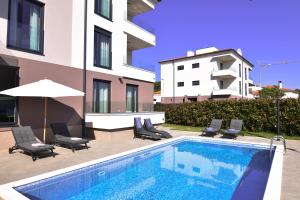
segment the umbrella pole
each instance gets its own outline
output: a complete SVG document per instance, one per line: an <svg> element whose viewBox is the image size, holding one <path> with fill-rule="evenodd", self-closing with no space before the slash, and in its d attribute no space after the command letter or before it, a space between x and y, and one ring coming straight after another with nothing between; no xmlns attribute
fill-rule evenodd
<svg viewBox="0 0 300 200"><path fill-rule="evenodd" d="M45 97L44 108L44 125L43 136L43 140L45 144L46 141L46 129L47 115L47 97Z"/></svg>

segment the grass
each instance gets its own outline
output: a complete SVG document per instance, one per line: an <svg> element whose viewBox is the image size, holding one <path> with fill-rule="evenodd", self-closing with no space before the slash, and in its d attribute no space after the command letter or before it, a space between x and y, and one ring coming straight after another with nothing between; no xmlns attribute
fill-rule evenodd
<svg viewBox="0 0 300 200"><path fill-rule="evenodd" d="M163 124L164 127L168 127L172 130L186 131L195 132L203 132L201 131L205 128L203 127L199 127L187 126L171 124ZM271 138L273 137L275 133L267 132L257 132L243 131L244 135L247 136L259 137L266 138ZM284 135L285 139L294 140L300 140L300 136L289 136L285 134Z"/></svg>

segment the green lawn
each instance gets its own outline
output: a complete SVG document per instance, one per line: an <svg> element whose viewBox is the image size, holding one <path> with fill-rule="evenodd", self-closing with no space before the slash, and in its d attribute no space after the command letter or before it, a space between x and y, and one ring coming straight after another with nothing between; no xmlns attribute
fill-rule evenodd
<svg viewBox="0 0 300 200"><path fill-rule="evenodd" d="M201 127L185 126L181 125L169 124L163 124L164 127L168 127L172 130L188 131L195 132L200 132L205 128ZM244 135L246 136L250 136L266 138L271 138L273 137L275 133L267 132L257 132L243 131ZM295 140L300 140L300 137L298 136L288 136L284 134L284 136L286 139Z"/></svg>

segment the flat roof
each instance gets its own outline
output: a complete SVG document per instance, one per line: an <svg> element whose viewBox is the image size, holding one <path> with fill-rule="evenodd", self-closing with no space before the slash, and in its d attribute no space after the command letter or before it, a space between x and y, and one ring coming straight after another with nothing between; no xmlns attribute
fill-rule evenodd
<svg viewBox="0 0 300 200"><path fill-rule="evenodd" d="M163 60L159 62L160 64L168 62L181 60L193 58L199 57L206 56L214 54L230 52L233 53L241 59L246 62L253 67L255 66L251 63L251 62L241 55L234 49L222 49L224 50L220 50L206 53L194 55L195 56L185 56L171 59Z"/></svg>

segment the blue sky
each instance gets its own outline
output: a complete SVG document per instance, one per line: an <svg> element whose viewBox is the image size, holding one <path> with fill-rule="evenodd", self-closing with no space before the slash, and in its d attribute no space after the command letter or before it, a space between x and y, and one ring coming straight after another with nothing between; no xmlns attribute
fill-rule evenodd
<svg viewBox="0 0 300 200"><path fill-rule="evenodd" d="M284 60L294 62L286 65L275 65L266 69L262 70L262 81L263 85L272 84L276 84L278 80L282 80L284 87L293 88L300 88L300 0L164 0L156 6L156 10L145 13L134 18L135 22L146 29L156 33L157 46L139 50L134 52L134 57L133 64L156 72L157 80L160 80L160 67L158 62L162 60L185 55L187 50L194 50L207 47L214 46L220 49L231 48L241 48L245 57L253 63L255 67L251 74L255 83L259 83L259 69L258 62L273 63Z"/></svg>

